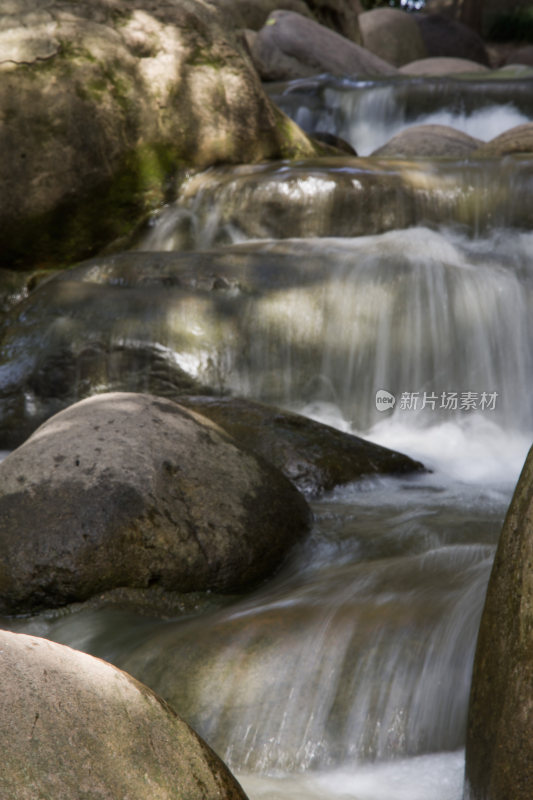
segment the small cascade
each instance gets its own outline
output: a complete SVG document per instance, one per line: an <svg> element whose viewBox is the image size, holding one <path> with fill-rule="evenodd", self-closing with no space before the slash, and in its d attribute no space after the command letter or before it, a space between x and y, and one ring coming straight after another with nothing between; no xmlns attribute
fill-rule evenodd
<svg viewBox="0 0 533 800"><path fill-rule="evenodd" d="M462 80L458 78L419 78L405 77L392 80L355 80L323 76L274 85L270 89L270 94L278 106L308 132L318 131L332 133L348 141L360 156L368 155L381 146L405 127L423 124L448 125L483 141L487 141L514 126L533 120L533 104L531 96L531 77L529 73L512 79L499 78Z"/></svg>
<svg viewBox="0 0 533 800"><path fill-rule="evenodd" d="M375 236L255 242L227 248L227 260L247 265L239 280L243 290L225 300L223 309L207 298L194 303L197 328L204 336L190 336L191 354L187 354L183 331L190 303L168 292L160 309L161 320L167 319L165 346L178 352L181 365L196 379L216 381L217 388L292 407L321 401L335 404L352 427L363 433L390 416L412 425L414 430L480 413L508 429L529 430L532 424L532 406L527 401L531 372L531 325L530 320L533 234L498 234L474 241L456 232L414 228ZM218 331L227 331L222 338L209 338ZM379 391L390 401L380 405ZM204 307L202 320L197 314Z"/></svg>
<svg viewBox="0 0 533 800"><path fill-rule="evenodd" d="M158 393L176 396L180 387L242 395L290 408L420 458L433 471L423 475L358 481L313 502L314 530L270 581L241 597L192 597L175 618L149 618L126 608L79 604L71 609L6 622L11 628L75 645L121 666L167 699L241 777L253 800L428 800L459 800L462 793L463 744L475 641L494 550L512 491L532 437L533 287L533 159L525 155L483 160L420 159L412 161L341 156L306 162L214 168L188 178L176 201L157 213L135 250L90 261L43 285L11 321L6 383L23 384L25 406L37 404L50 371L61 388L78 369L80 386L94 361L103 371L97 391L109 389L117 372L140 373L134 390L144 390L147 367L158 377ZM321 76L269 89L282 108L306 129L328 131L352 141L359 153L369 153L406 125L439 120L484 139L533 117L531 78L349 80Z"/></svg>
<svg viewBox="0 0 533 800"><path fill-rule="evenodd" d="M321 162L304 162L242 167L236 170L225 168L212 169L193 177L185 183L177 200L154 215L136 249L147 251L178 251L214 248L250 240L321 237L355 237L421 225L437 228L455 226L477 235L486 235L501 228L530 229L533 225L533 159L524 157L511 159L420 161L334 158Z"/></svg>
<svg viewBox="0 0 533 800"><path fill-rule="evenodd" d="M345 491L314 507L317 519L313 538L272 585L247 601L190 622L169 622L122 660L121 666L151 683L193 724L235 770L254 773L293 772L336 769L343 765L455 750L462 746L475 638L503 506L500 499L462 488L444 515L438 498L445 486L431 477L409 483L380 482ZM464 541L462 502L472 508L468 543ZM483 523L475 518L483 506Z"/></svg>

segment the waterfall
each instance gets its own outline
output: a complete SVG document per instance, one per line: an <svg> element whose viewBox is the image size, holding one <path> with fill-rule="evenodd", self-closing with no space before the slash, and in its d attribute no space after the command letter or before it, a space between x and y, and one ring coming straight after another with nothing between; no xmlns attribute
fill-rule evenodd
<svg viewBox="0 0 533 800"><path fill-rule="evenodd" d="M324 76L272 86L270 93L277 104L305 130L333 133L349 142L360 156L366 156L384 144L405 127L423 124L449 125L483 141L487 141L512 127L530 121L533 111L529 77L513 80L510 93L509 80L493 78L488 79L482 75L475 80L466 80L458 78L421 78L403 77L393 80L357 80Z"/></svg>
<svg viewBox="0 0 533 800"><path fill-rule="evenodd" d="M81 647L110 660L152 686L180 712L236 771L253 800L459 800L462 791L463 745L472 660L485 589L503 517L532 436L533 160L527 156L484 160L392 160L338 156L319 161L215 168L188 177L175 201L155 214L134 251L76 268L70 275L92 286L80 294L79 309L53 319L52 335L73 337L83 315L112 348L136 340L150 343L160 357L209 387L287 407L420 458L431 471L414 477L368 479L343 487L314 502L315 528L272 580L245 597L211 597L175 618L153 620L122 609L76 607L65 613L9 622L12 628ZM439 120L485 139L532 117L531 79L394 79L365 82L321 76L269 89L283 109L309 130L328 130L347 139L365 155L406 125ZM32 339L23 351L38 359L40 344ZM112 301L101 301L106 283L115 287Z"/></svg>

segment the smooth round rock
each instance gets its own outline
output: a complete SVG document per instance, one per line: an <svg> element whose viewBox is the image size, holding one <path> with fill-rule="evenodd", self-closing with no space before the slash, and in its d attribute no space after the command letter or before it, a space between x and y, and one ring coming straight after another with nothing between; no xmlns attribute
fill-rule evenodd
<svg viewBox="0 0 533 800"><path fill-rule="evenodd" d="M475 156L501 157L508 155L533 153L533 123L526 123L514 127L508 130L481 146L475 152Z"/></svg>
<svg viewBox="0 0 533 800"><path fill-rule="evenodd" d="M462 157L469 154L481 145L481 141L451 127L442 125L418 125L402 131L373 153L372 156L413 158L420 157Z"/></svg>
<svg viewBox="0 0 533 800"><path fill-rule="evenodd" d="M2 768L0 772L0 797L12 800L31 800L38 798L54 798L58 800L188 800L247 800L243 790L219 758L195 732L160 698L145 686L110 664L62 645L31 636L0 631L0 669L2 676L0 695L0 743L2 751Z"/></svg>
<svg viewBox="0 0 533 800"><path fill-rule="evenodd" d="M403 65L400 69L401 74L416 76L432 76L475 73L489 72L489 68L484 65L477 62L465 59L446 57L433 57L417 60Z"/></svg>
<svg viewBox="0 0 533 800"><path fill-rule="evenodd" d="M427 51L418 26L413 18L413 15L399 9L387 8L376 8L359 15L359 22L363 46L378 56L394 66L400 67L404 64L427 57Z"/></svg>
<svg viewBox="0 0 533 800"><path fill-rule="evenodd" d="M290 548L308 529L311 514L304 499L288 480L271 465L238 448L232 439L212 422L170 400L144 394L112 393L93 396L66 409L45 422L29 439L0 464L0 610L10 613L55 606L88 598L102 591L121 586L138 588L159 587L172 591L240 591L272 574Z"/></svg>

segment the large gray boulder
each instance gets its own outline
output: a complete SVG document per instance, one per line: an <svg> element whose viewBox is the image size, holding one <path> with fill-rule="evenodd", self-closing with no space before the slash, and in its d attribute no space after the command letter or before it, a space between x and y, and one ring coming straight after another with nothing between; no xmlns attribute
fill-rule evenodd
<svg viewBox="0 0 533 800"><path fill-rule="evenodd" d="M506 797L515 800L530 800L533 781L533 617L533 451L530 450L508 511L501 534L490 578L480 626L473 672L466 743L466 777L465 800L501 800Z"/></svg>
<svg viewBox="0 0 533 800"><path fill-rule="evenodd" d="M58 644L35 637L0 631L0 670L2 677L0 696L0 745L2 753L2 767L0 771L0 797L12 800L27 800L44 797L65 800L120 800L247 800L243 790L218 757L194 731L159 697L127 674L100 660Z"/></svg>
<svg viewBox="0 0 533 800"><path fill-rule="evenodd" d="M362 13L359 17L359 23L362 39L362 45L367 49L387 62L398 67L410 62L427 57L427 51L419 29L411 13L392 8L378 8Z"/></svg>
<svg viewBox="0 0 533 800"><path fill-rule="evenodd" d="M267 81L288 80L326 72L336 75L394 75L397 71L394 67L364 48L331 30L302 15L289 11L279 10L272 13L263 27L253 41L251 51L254 62L262 78Z"/></svg>
<svg viewBox="0 0 533 800"><path fill-rule="evenodd" d="M86 599L99 592L119 586L143 588L154 586L173 591L240 591L272 574L292 545L308 530L311 515L302 496L281 473L249 452L239 449L228 435L209 420L169 400L144 394L115 393L98 395L67 408L47 422L0 464L0 611L14 612Z"/></svg>
<svg viewBox="0 0 533 800"><path fill-rule="evenodd" d="M275 109L262 90L258 76L236 40L230 19L213 3L189 0L169 4L158 0L134 0L126 4L111 0L82 0L74 5L68 0L46 0L36 9L22 0L10 0L0 21L0 117L6 122L0 129L0 266L72 262L129 233L142 217L172 192L172 181L180 167L259 161L263 159L313 154L317 151L297 126Z"/></svg>

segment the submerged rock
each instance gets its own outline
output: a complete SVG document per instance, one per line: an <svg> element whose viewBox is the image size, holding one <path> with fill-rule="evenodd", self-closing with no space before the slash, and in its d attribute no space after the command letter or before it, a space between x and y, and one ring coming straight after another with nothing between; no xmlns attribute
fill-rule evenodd
<svg viewBox="0 0 533 800"><path fill-rule="evenodd" d="M368 50L327 28L299 14L289 11L279 10L272 13L265 24L253 41L251 52L255 65L263 79L268 81L289 80L326 72L336 75L392 75L397 73L395 68Z"/></svg>
<svg viewBox="0 0 533 800"><path fill-rule="evenodd" d="M84 1L52 0L37 12L20 0L12 0L2 18L0 34L0 116L8 122L0 129L0 266L63 263L86 257L108 243L128 235L148 211L169 197L178 168L316 154L317 150L300 129L273 106L264 93L256 73L234 35L230 21L214 3L187 0L169 4L158 0L133 0L125 5L105 0Z"/></svg>
<svg viewBox="0 0 533 800"><path fill-rule="evenodd" d="M481 141L451 127L442 125L419 125L405 129L395 136L384 145L376 150L372 155L380 157L404 157L408 158L425 157L449 157L460 158L468 155L481 146Z"/></svg>
<svg viewBox="0 0 533 800"><path fill-rule="evenodd" d="M241 398L219 398L198 397L182 399L184 405L211 419L227 431L240 445L257 453L275 465L304 493L313 496L364 476L379 474L400 474L423 471L422 464L396 452L356 436L350 435L297 414Z"/></svg>
<svg viewBox="0 0 533 800"><path fill-rule="evenodd" d="M101 394L67 408L40 427L27 442L0 463L0 610L10 613L82 600L109 588L159 586L172 591L240 591L272 574L290 548L309 528L310 512L302 496L273 466L238 448L232 439L212 422L171 401L149 395L126 393Z"/></svg>
<svg viewBox="0 0 533 800"><path fill-rule="evenodd" d="M0 702L0 741L2 752L2 769L0 773L0 795L11 800L45 797L78 800L82 797L115 800L126 797L130 800L247 800L243 790L219 758L193 730L158 696L127 674L102 661L67 647L35 637L0 631L0 668L2 675Z"/></svg>
<svg viewBox="0 0 533 800"><path fill-rule="evenodd" d="M465 800L501 800L506 797L515 800L529 800L533 783L533 747L531 733L533 725L533 449L528 455L506 517L501 534L489 582L479 633L473 672L466 742L466 777Z"/></svg>

